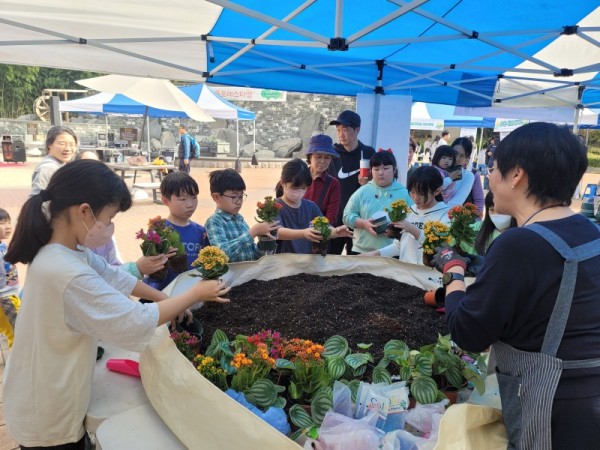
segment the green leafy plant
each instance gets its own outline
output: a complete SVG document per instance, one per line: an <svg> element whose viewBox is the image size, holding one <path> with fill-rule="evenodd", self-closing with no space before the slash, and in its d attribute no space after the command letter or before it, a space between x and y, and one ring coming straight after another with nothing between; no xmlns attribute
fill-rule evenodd
<svg viewBox="0 0 600 450"><path fill-rule="evenodd" d="M459 389L470 381L482 395L485 388L484 374L487 370L484 357L478 354L465 352L452 343L451 338L447 336L439 336L437 342L424 346L419 350L410 350L406 344L399 340L391 340L384 346L384 356L379 362L374 370L373 382L383 382L391 378L389 367L391 363L396 365L401 379L407 382L413 397L421 404L433 403L446 397L442 390L449 387Z"/></svg>
<svg viewBox="0 0 600 450"><path fill-rule="evenodd" d="M460 249L462 243L468 246L473 246L477 233L472 226L479 219L479 213L477 207L472 203L466 203L463 205L453 207L447 212L450 219L450 234L454 240L454 244L455 248Z"/></svg>
<svg viewBox="0 0 600 450"><path fill-rule="evenodd" d="M409 209L407 203L403 200L397 200L391 203L390 208L385 208L385 212L386 211L391 222L398 222L404 220L407 216Z"/></svg>

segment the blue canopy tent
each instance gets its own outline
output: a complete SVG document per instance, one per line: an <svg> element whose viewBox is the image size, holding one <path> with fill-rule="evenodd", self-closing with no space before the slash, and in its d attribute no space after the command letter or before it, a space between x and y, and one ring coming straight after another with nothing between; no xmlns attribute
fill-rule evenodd
<svg viewBox="0 0 600 450"><path fill-rule="evenodd" d="M100 93L80 99L60 102L60 110L64 112L79 112L113 114L121 114L144 115L148 117L189 117L184 110L167 110L151 107L121 94L114 94ZM255 120L255 114L224 99L203 83L178 88L183 92L201 108L213 118L236 120L236 127L239 120ZM236 150L239 156L239 127L238 130L238 142Z"/></svg>

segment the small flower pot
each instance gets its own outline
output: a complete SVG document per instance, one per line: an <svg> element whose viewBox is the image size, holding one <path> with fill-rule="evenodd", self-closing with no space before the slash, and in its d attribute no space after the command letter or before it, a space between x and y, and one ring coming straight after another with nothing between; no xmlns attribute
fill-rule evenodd
<svg viewBox="0 0 600 450"><path fill-rule="evenodd" d="M386 237L390 238L391 239L400 239L402 234L403 230L395 227L393 223L389 223L386 228L385 233Z"/></svg>
<svg viewBox="0 0 600 450"><path fill-rule="evenodd" d="M375 232L379 235L385 233L389 223L387 216L388 215L384 215L372 220L372 222L375 226Z"/></svg>
<svg viewBox="0 0 600 450"><path fill-rule="evenodd" d="M276 253L277 243L275 238L271 236L259 236L258 243L258 247L263 255L272 255Z"/></svg>
<svg viewBox="0 0 600 450"><path fill-rule="evenodd" d="M425 304L431 307L440 308L445 305L445 293L444 288L439 288L435 290L429 290L424 294L424 298Z"/></svg>
<svg viewBox="0 0 600 450"><path fill-rule="evenodd" d="M149 273L149 277L155 280L159 281L163 281L167 276L168 272L168 268L166 266L161 269L157 271L150 274Z"/></svg>
<svg viewBox="0 0 600 450"><path fill-rule="evenodd" d="M325 257L327 253L327 241L323 241L319 242L312 242L311 251L312 254L319 254Z"/></svg>
<svg viewBox="0 0 600 450"><path fill-rule="evenodd" d="M203 330L203 326L201 322L197 319L193 318L191 323L187 324L184 319L184 321L180 323L176 323L176 331L181 332L185 331L198 339L198 343L197 348L199 349L202 338Z"/></svg>
<svg viewBox="0 0 600 450"><path fill-rule="evenodd" d="M174 255L168 259L168 265L174 273L184 273L187 269L187 254L183 254L181 255Z"/></svg>
<svg viewBox="0 0 600 450"><path fill-rule="evenodd" d="M423 253L423 264L428 267L433 267L433 257L434 255Z"/></svg>

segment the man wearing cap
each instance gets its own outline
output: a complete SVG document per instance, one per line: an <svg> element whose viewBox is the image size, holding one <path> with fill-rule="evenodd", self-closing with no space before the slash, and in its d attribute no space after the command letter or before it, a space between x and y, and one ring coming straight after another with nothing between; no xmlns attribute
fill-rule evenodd
<svg viewBox="0 0 600 450"><path fill-rule="evenodd" d="M313 182L308 188L304 198L315 202L323 214L329 221L332 225L336 223L337 215L339 210L340 198L340 184L338 180L327 173L329 167L332 159L340 157L333 146L333 140L328 135L320 134L311 137L308 150L306 151L307 159Z"/></svg>
<svg viewBox="0 0 600 450"><path fill-rule="evenodd" d="M360 163L361 159L369 161L375 150L371 147L365 145L357 139L360 131L361 119L357 112L346 110L340 113L336 120L331 121L330 126L335 124L339 142L333 146L340 157L332 160L328 172L340 181L340 204L334 226L341 225L343 212L348 200L357 189L369 181L369 177L359 177ZM341 254L346 246L346 253L350 254L352 247L352 238L338 238L331 241L331 254Z"/></svg>

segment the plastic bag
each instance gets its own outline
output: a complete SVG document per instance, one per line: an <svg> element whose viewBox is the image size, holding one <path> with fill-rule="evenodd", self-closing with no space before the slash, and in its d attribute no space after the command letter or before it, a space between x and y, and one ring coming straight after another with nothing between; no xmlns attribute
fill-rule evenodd
<svg viewBox="0 0 600 450"><path fill-rule="evenodd" d="M449 402L447 398L437 403L423 405L418 403L414 409L410 410L406 416L406 423L423 433L427 438L433 429L433 415L436 414L443 415L446 409L446 406Z"/></svg>
<svg viewBox="0 0 600 450"><path fill-rule="evenodd" d="M287 420L287 417L282 408L277 408L271 407L265 412L246 400L245 395L232 389L228 389L225 393L226 394L251 411L256 415L282 433L286 435L290 434L291 428Z"/></svg>
<svg viewBox="0 0 600 450"><path fill-rule="evenodd" d="M378 417L376 427L381 430L387 432L403 428L405 420L405 411L407 410L409 402L408 398L409 390L406 386L405 382L397 382L389 385L384 383L372 384L361 382L358 389L354 411L354 417L359 419L367 415L372 411L376 413Z"/></svg>
<svg viewBox="0 0 600 450"><path fill-rule="evenodd" d="M372 450L378 447L380 439L380 435L375 426L377 419L377 414L371 414L362 419L355 419L333 412L328 412L325 416L320 429L318 441L314 442L313 448L323 450Z"/></svg>
<svg viewBox="0 0 600 450"><path fill-rule="evenodd" d="M344 415L348 417L352 417L352 396L350 388L346 384L336 381L335 380L333 390L333 411L340 414Z"/></svg>

